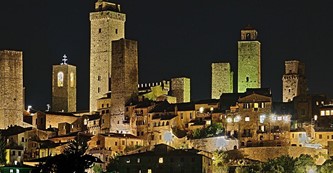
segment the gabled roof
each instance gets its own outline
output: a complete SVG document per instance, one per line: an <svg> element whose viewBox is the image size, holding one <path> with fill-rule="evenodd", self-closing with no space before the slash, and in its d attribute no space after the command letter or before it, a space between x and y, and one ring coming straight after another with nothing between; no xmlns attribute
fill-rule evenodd
<svg viewBox="0 0 333 173"><path fill-rule="evenodd" d="M15 135L22 133L26 131L32 130L32 127L25 128L20 126L18 126L14 125L16 126L11 126L4 130L2 130L0 131L3 137L4 136L8 136L6 137L10 136Z"/></svg>

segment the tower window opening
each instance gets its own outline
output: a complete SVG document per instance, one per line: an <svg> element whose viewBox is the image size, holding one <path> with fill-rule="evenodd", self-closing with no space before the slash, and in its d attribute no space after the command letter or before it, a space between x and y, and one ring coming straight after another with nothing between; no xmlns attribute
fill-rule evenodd
<svg viewBox="0 0 333 173"><path fill-rule="evenodd" d="M115 33L118 34L118 29L115 29Z"/></svg>
<svg viewBox="0 0 333 173"><path fill-rule="evenodd" d="M249 40L251 39L251 37L250 33L247 33L246 35L246 39Z"/></svg>
<svg viewBox="0 0 333 173"><path fill-rule="evenodd" d="M246 82L249 82L249 77L246 77Z"/></svg>
<svg viewBox="0 0 333 173"><path fill-rule="evenodd" d="M102 30L100 27L98 31L100 34Z"/></svg>
<svg viewBox="0 0 333 173"><path fill-rule="evenodd" d="M289 94L291 91L291 89L288 89Z"/></svg>
<svg viewBox="0 0 333 173"><path fill-rule="evenodd" d="M98 93L100 93L100 87L98 87L97 90Z"/></svg>

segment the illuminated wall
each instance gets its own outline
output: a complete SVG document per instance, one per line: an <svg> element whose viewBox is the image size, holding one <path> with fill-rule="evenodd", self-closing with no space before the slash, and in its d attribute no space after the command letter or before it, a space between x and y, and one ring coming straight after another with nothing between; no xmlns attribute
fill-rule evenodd
<svg viewBox="0 0 333 173"><path fill-rule="evenodd" d="M212 81L211 98L214 99L219 99L223 92L224 93L233 93L233 73L231 70L230 63L212 63L211 67L212 69Z"/></svg>
<svg viewBox="0 0 333 173"><path fill-rule="evenodd" d="M90 79L90 112L97 110L97 105L96 100L104 96L110 90L111 84L112 50L112 41L120 39L125 37L125 25L126 15L120 12L120 5L108 2L105 0L98 0L95 5L95 11L90 13Z"/></svg>
<svg viewBox="0 0 333 173"><path fill-rule="evenodd" d="M238 43L238 92L240 93L245 92L247 88L261 88L261 44L257 39L257 31L254 29L248 27L242 30L241 31L241 39Z"/></svg>

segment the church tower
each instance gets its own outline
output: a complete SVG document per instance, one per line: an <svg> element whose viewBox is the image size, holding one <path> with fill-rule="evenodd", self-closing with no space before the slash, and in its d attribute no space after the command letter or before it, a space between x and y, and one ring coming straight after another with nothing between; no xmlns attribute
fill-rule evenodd
<svg viewBox="0 0 333 173"><path fill-rule="evenodd" d="M294 97L302 94L306 94L306 87L307 89L305 74L305 64L297 60L288 60L290 61L285 61L285 73L282 78L283 88L283 102L288 102L292 101Z"/></svg>
<svg viewBox="0 0 333 173"><path fill-rule="evenodd" d="M21 51L3 50L0 50L0 129L4 129L11 125L16 125L23 126L23 112L24 108L23 93L23 62L22 58L23 54Z"/></svg>
<svg viewBox="0 0 333 173"><path fill-rule="evenodd" d="M76 67L72 65L67 64L67 57L65 54L63 57L63 62L59 65L53 65L52 76L52 105L51 110L54 111L75 112L76 112Z"/></svg>
<svg viewBox="0 0 333 173"><path fill-rule="evenodd" d="M245 92L247 88L260 88L261 86L261 44L257 39L258 32L253 28L251 27L247 27L242 30L241 31L241 39L238 43L238 93L240 93Z"/></svg>
<svg viewBox="0 0 333 173"><path fill-rule="evenodd" d="M90 112L97 110L97 99L102 97L111 90L111 82L112 52L112 41L121 39L125 37L125 25L126 15L120 12L120 5L103 0L98 0L95 4L95 11L90 13L90 20L91 28L90 38L90 80Z"/></svg>
<svg viewBox="0 0 333 173"><path fill-rule="evenodd" d="M224 93L233 93L233 73L231 70L230 63L212 63L211 67L212 69L212 79L211 98L214 99L220 99L220 96Z"/></svg>

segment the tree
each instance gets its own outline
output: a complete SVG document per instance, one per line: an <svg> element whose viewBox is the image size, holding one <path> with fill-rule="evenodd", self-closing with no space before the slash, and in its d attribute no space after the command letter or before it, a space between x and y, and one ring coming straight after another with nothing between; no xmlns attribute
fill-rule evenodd
<svg viewBox="0 0 333 173"><path fill-rule="evenodd" d="M117 156L115 156L111 159L110 160L109 165L108 163L106 170L107 168L107 172L116 173L118 173L120 169L119 157Z"/></svg>
<svg viewBox="0 0 333 173"><path fill-rule="evenodd" d="M295 159L287 155L282 155L284 156L276 157L278 158L268 160L267 162L263 164L263 168L264 172L269 172L282 173L287 172L285 173L290 173L294 172L294 169Z"/></svg>
<svg viewBox="0 0 333 173"><path fill-rule="evenodd" d="M217 150L213 152L213 172L220 173L224 173L228 171L227 159L228 155L223 151L219 151Z"/></svg>
<svg viewBox="0 0 333 173"><path fill-rule="evenodd" d="M6 163L6 140L1 134L0 132L0 165L2 165Z"/></svg>
<svg viewBox="0 0 333 173"><path fill-rule="evenodd" d="M321 168L318 169L318 173L333 173L333 162L332 157L331 159L325 161L325 163L319 167Z"/></svg>
<svg viewBox="0 0 333 173"><path fill-rule="evenodd" d="M42 172L61 173L69 172L74 173L79 173L84 172L85 169L90 168L93 164L95 162L100 160L95 157L90 155L84 154L87 149L87 138L86 138L82 136L77 136L74 141L70 142L69 144L62 154L47 158L44 165L43 163L41 166Z"/></svg>
<svg viewBox="0 0 333 173"><path fill-rule="evenodd" d="M314 160L310 155L304 154L302 154L297 158L296 159L294 166L295 173L302 173L306 172L307 173L316 172L316 166L314 162Z"/></svg>

